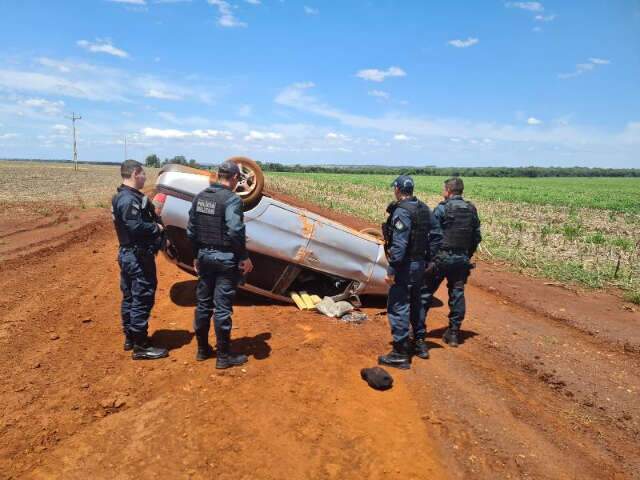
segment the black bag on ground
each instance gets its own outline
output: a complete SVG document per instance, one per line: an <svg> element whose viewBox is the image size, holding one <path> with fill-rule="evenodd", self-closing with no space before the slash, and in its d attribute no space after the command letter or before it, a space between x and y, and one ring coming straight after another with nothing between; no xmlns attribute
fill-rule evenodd
<svg viewBox="0 0 640 480"><path fill-rule="evenodd" d="M379 390L387 390L391 388L393 384L393 378L387 371L380 367L373 367L371 368L363 368L361 371L361 376L368 384L372 388Z"/></svg>

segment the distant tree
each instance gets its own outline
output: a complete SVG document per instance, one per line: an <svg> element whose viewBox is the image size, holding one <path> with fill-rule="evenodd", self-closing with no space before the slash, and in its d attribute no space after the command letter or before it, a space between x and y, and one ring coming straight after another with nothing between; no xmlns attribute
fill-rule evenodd
<svg viewBox="0 0 640 480"><path fill-rule="evenodd" d="M161 163L160 158L155 154L151 154L146 157L145 161L145 165L148 167L160 167Z"/></svg>

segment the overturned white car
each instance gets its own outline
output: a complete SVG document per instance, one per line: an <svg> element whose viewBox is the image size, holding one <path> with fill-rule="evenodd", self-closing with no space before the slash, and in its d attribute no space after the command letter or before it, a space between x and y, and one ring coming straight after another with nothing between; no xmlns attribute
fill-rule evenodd
<svg viewBox="0 0 640 480"><path fill-rule="evenodd" d="M263 192L264 178L258 163L243 157L230 159L240 166L242 178L236 191L244 201L247 245L254 268L240 288L277 300L291 302L290 292L306 291L312 294L357 300L359 295L387 295L388 287L384 281L387 265L382 242L379 238L364 231L360 232L316 214L277 200ZM189 210L194 196L209 185L211 172L178 165L168 165L162 169L156 183L156 193L153 200L165 226L167 235L166 256L184 270L194 275L192 248L186 234Z"/></svg>

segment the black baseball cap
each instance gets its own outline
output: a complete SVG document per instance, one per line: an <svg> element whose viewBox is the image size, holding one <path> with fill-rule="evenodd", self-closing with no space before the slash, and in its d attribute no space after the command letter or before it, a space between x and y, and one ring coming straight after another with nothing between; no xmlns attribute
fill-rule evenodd
<svg viewBox="0 0 640 480"><path fill-rule="evenodd" d="M402 193L409 194L413 193L414 189L414 182L412 178L408 175L400 175L392 182L391 187L397 187Z"/></svg>
<svg viewBox="0 0 640 480"><path fill-rule="evenodd" d="M219 165L218 169L218 173L223 173L227 174L231 176L240 174L240 170L237 164L228 160L226 160Z"/></svg>

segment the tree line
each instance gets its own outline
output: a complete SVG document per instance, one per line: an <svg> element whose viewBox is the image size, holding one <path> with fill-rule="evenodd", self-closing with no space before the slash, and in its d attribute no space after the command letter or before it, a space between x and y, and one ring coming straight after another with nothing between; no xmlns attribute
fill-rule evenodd
<svg viewBox="0 0 640 480"><path fill-rule="evenodd" d="M277 163L260 163L263 171L280 172L326 173L365 174L379 174L398 175L402 174L434 176L490 177L528 177L532 178L543 177L640 177L640 169L630 168L626 169L575 167L439 167L432 166L418 167L391 167L371 165L367 166L313 165L289 165Z"/></svg>

